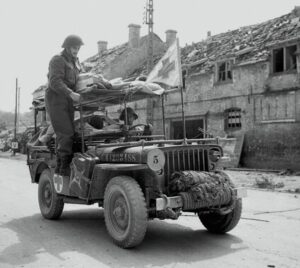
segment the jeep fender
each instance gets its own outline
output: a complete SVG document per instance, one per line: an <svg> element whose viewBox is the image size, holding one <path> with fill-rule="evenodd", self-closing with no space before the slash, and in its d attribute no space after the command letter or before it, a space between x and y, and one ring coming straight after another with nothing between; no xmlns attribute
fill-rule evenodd
<svg viewBox="0 0 300 268"><path fill-rule="evenodd" d="M116 163L110 164L104 163L106 164L96 164L93 171L91 186L91 199L103 199L106 186L110 179L116 176L125 175L133 177L132 176L132 172L134 171L138 171L147 170L148 166L145 164L122 164Z"/></svg>
<svg viewBox="0 0 300 268"><path fill-rule="evenodd" d="M34 171L34 176L32 178L34 183L38 183L39 181L40 176L43 171L43 170L48 169L49 169L52 174L52 171L48 164L46 162L42 161L40 162L36 165L35 171L34 169L33 173Z"/></svg>

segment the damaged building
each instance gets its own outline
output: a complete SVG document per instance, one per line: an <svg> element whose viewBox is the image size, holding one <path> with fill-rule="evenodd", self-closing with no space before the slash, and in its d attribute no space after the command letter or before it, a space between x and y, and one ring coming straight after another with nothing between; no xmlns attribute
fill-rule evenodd
<svg viewBox="0 0 300 268"><path fill-rule="evenodd" d="M238 141L236 145L238 155L241 151L240 164L245 167L253 168L286 169L300 170L300 43L300 7L296 7L291 13L259 24L244 27L216 35L208 34L206 40L181 48L181 58L185 82L185 109L187 138L204 137L236 137ZM166 96L165 103L167 134L168 138L182 138L182 126L180 96L180 92L173 91ZM160 103L153 101L152 105L154 129L162 129Z"/></svg>
<svg viewBox="0 0 300 268"><path fill-rule="evenodd" d="M207 39L182 49L182 59L186 73L186 112L188 124L198 126L204 129L206 133L222 137L237 137L240 141L244 140L241 161L242 166L254 168L291 169L300 169L300 48L300 7L296 7L291 13L265 22L212 36L208 34ZM175 103L179 101L179 95L169 96L167 111L173 111L174 118L169 118L170 135L176 135L176 126L180 113L175 116L176 107Z"/></svg>

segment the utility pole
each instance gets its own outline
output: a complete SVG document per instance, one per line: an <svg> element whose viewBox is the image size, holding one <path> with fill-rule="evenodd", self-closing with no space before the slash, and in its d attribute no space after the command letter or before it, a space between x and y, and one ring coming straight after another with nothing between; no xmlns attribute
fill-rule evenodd
<svg viewBox="0 0 300 268"><path fill-rule="evenodd" d="M148 37L147 42L148 40L147 53L147 73L148 75L151 71L153 67L153 17L153 0L147 0L146 5L146 11L145 22L148 26ZM153 101L150 97L147 101L147 120L146 118L147 123L153 124L154 117L153 114Z"/></svg>
<svg viewBox="0 0 300 268"><path fill-rule="evenodd" d="M147 61L147 69L148 75L151 70L152 70L153 66L153 23L153 0L147 0L146 13L146 24L148 24L148 42Z"/></svg>
<svg viewBox="0 0 300 268"><path fill-rule="evenodd" d="M13 151L12 155L14 156L18 147L17 136L17 127L18 111L18 78L16 78L16 85L15 102L15 112L14 129L14 138L11 144L11 147Z"/></svg>
<svg viewBox="0 0 300 268"><path fill-rule="evenodd" d="M18 96L17 109L17 132L19 131L20 125L20 87L18 87L18 94L17 92Z"/></svg>

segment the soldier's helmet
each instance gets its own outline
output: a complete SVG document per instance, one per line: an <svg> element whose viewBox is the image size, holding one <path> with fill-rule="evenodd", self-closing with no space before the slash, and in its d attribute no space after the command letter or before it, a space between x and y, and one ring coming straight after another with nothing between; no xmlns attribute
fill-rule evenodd
<svg viewBox="0 0 300 268"><path fill-rule="evenodd" d="M83 41L82 40L79 36L75 35L70 35L66 37L62 45L62 48L67 48L76 46L80 46L84 45Z"/></svg>

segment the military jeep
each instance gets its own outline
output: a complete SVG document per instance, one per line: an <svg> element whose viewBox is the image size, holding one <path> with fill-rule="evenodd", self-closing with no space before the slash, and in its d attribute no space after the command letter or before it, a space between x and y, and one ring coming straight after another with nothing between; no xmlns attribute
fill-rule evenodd
<svg viewBox="0 0 300 268"><path fill-rule="evenodd" d="M204 226L212 233L225 233L233 229L239 221L242 209L242 198L245 193L243 189L235 188L230 179L223 171L217 169L218 162L222 156L223 152L216 139L186 139L168 140L162 135L146 135L142 131L131 128L107 130L100 129L87 133L84 128L84 111L88 109L97 110L101 107L117 104L121 98L124 103L154 96L146 92L133 91L129 95L128 90L112 90L103 92L95 99L84 101L77 107L80 112L80 121L81 131L75 140L74 149L74 156L71 166L71 175L69 181L54 181L53 176L56 163L56 156L55 138L46 145L35 142L39 133L28 143L28 157L27 161L30 171L32 183L38 183L38 200L41 213L46 219L52 220L60 218L65 203L90 205L95 203L104 208L104 213L106 228L113 241L122 248L131 248L137 246L143 241L146 231L148 221L155 218L162 219L178 219L182 212L195 212ZM44 110L43 102L37 102L34 108L36 116L39 111Z"/></svg>

